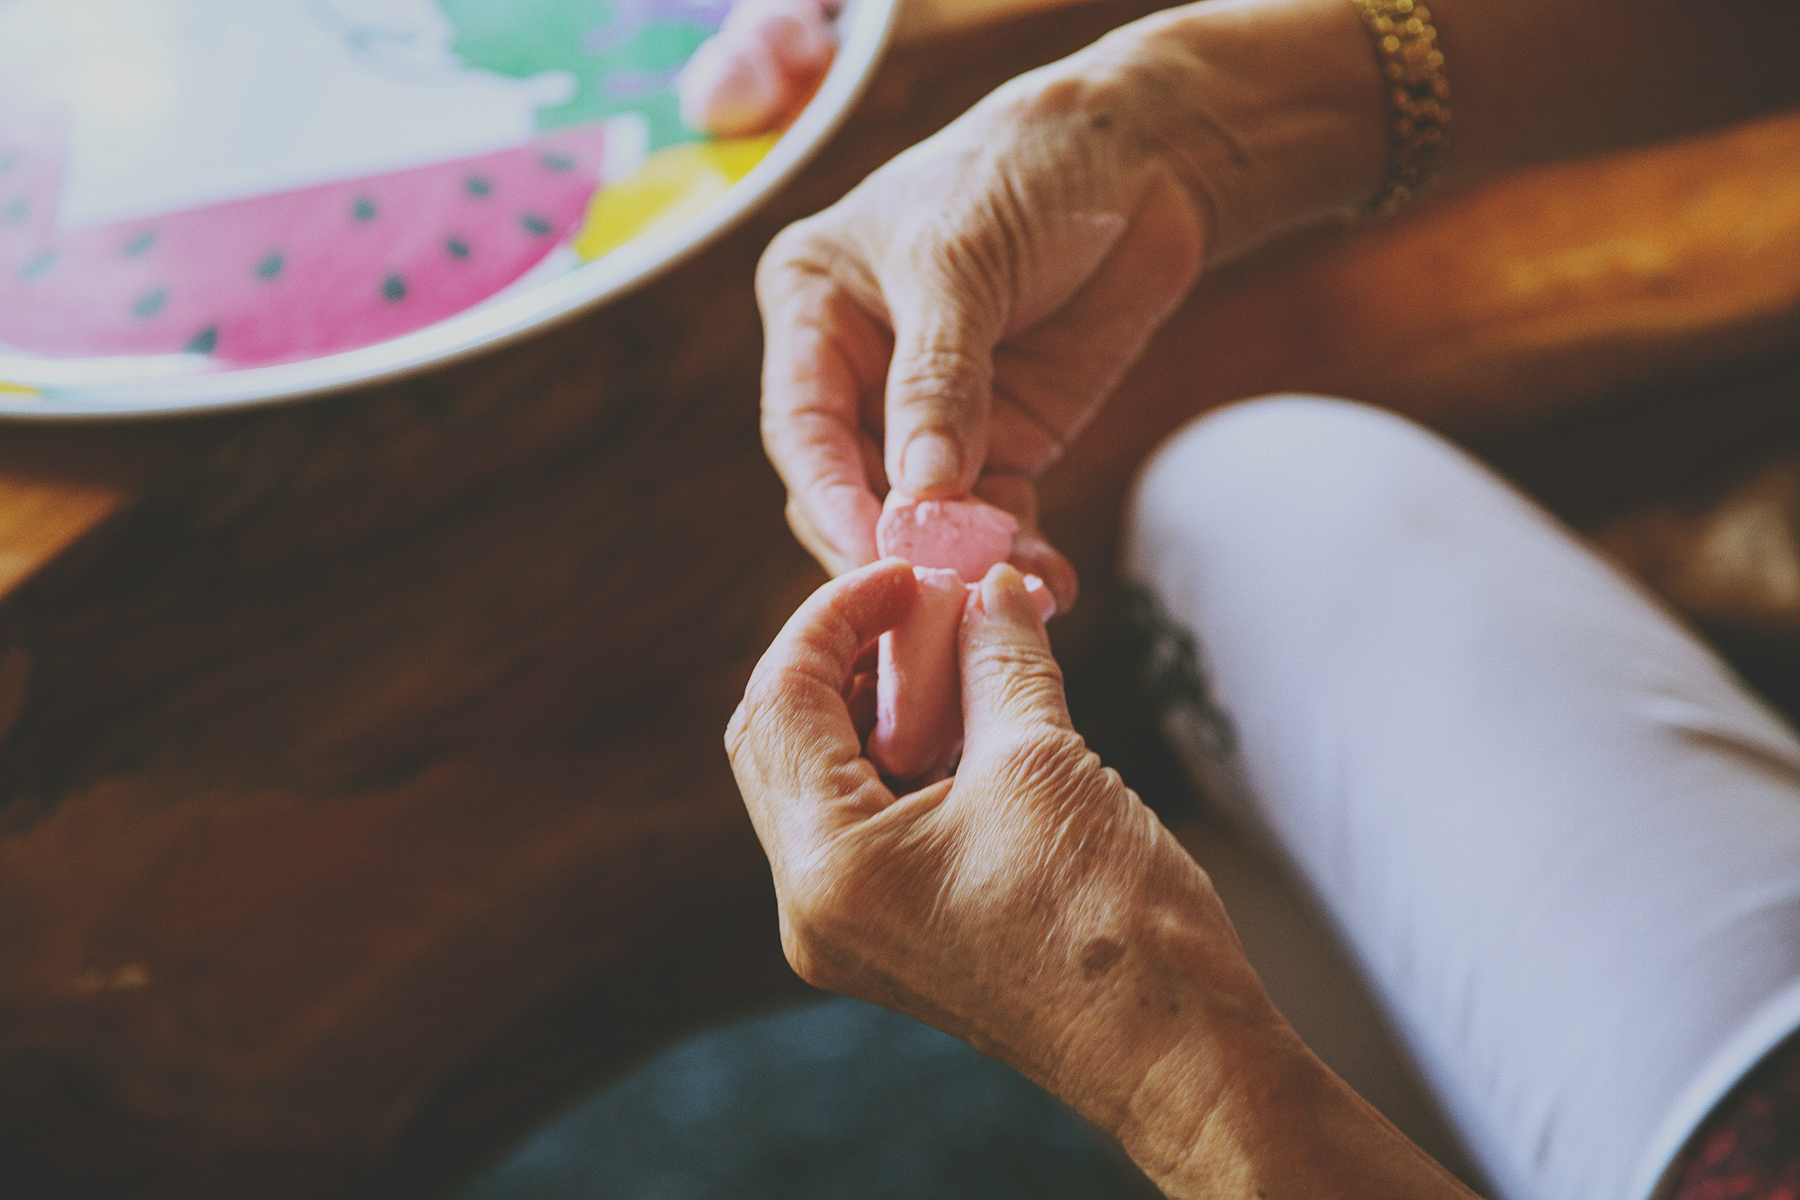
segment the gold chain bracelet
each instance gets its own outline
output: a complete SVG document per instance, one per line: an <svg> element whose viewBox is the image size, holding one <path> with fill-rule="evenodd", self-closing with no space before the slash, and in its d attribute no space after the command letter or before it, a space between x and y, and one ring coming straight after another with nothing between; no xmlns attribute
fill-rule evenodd
<svg viewBox="0 0 1800 1200"><path fill-rule="evenodd" d="M1415 0L1352 0L1370 34L1387 85L1390 116L1390 151L1386 175L1376 194L1352 211L1357 218L1384 217L1394 212L1431 182L1451 118L1443 54L1437 47L1437 33L1426 5Z"/></svg>

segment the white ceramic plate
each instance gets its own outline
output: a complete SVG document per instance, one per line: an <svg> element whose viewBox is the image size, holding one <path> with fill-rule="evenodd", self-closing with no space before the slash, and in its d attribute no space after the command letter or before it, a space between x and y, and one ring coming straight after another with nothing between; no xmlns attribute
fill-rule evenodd
<svg viewBox="0 0 1800 1200"><path fill-rule="evenodd" d="M724 0L95 0L0 0L0 418L35 421L127 417L209 410L296 398L394 377L493 347L642 284L720 235L788 179L837 127L872 74L892 26L897 0L849 0L840 19L840 51L816 96L780 136L711 142L678 122L672 74L724 15Z"/></svg>

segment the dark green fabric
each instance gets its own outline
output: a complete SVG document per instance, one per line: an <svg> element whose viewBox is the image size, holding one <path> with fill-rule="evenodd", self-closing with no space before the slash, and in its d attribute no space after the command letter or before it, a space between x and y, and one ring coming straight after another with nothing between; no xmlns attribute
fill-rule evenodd
<svg viewBox="0 0 1800 1200"><path fill-rule="evenodd" d="M1061 1200L1093 1200L1141 1194L1081 1120L1023 1078L944 1034L879 1008L844 999L743 1021L684 1041L594 1093L453 1193L455 1200Z"/></svg>

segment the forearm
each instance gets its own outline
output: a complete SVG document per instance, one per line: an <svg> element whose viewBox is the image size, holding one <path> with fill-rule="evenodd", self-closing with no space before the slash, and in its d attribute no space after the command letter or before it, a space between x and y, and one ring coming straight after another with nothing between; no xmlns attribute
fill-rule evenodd
<svg viewBox="0 0 1800 1200"><path fill-rule="evenodd" d="M1204 1036L1196 1047L1186 1042L1157 1066L1134 1095L1130 1120L1116 1132L1122 1146L1171 1200L1247 1200L1251 1197L1306 1197L1310 1200L1472 1200L1472 1194L1336 1076L1282 1022L1239 1042L1225 1060ZM1221 1072L1227 1082L1221 1090L1216 1078Z"/></svg>
<svg viewBox="0 0 1800 1200"><path fill-rule="evenodd" d="M1350 0L1204 0L1142 19L1116 31L1074 56L1012 84L1044 110L1064 103L1086 123L1082 138L1116 143L1118 157L1150 156L1179 180L1193 203L1210 259L1233 254L1287 224L1350 207L1376 191L1387 161L1388 116L1378 64ZM1076 86L1064 90L1044 86L1060 76Z"/></svg>
<svg viewBox="0 0 1800 1200"><path fill-rule="evenodd" d="M1109 922L1107 931L1077 938L1068 985L1045 979L1041 995L1082 997L1079 1015L1062 1016L1052 1052L1037 1064L1048 1085L1097 1126L1113 1134L1155 1183L1173 1200L1246 1200L1256 1196L1354 1200L1468 1200L1468 1191L1378 1114L1311 1053L1273 1007L1240 950L1208 881L1199 868L1161 857L1161 866L1135 890L1129 917Z"/></svg>

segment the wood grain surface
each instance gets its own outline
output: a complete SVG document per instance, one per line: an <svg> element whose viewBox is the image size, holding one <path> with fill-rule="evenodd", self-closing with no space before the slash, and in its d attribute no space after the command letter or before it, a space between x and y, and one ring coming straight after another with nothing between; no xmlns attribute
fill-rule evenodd
<svg viewBox="0 0 1800 1200"><path fill-rule="evenodd" d="M1086 4L903 46L821 158L744 227L640 292L479 360L353 394L229 415L118 426L7 429L0 446L0 1195L31 1197L425 1197L579 1088L699 1024L800 993L779 955L767 871L733 788L720 736L752 663L820 574L789 537L756 426L759 325L750 283L759 250L785 222L819 208L1010 75L1070 50L1150 5ZM1546 172L1431 203L1381 228L1305 231L1212 274L1166 329L1091 434L1045 484L1046 523L1081 567L1088 593L1055 636L1095 742L1129 757L1145 744L1120 664L1108 577L1122 495L1136 462L1181 418L1238 396L1299 387L1354 395L1409 412L1482 448L1565 514L1591 527L1655 504L1695 504L1800 444L1800 120L1789 117L1692 144Z"/></svg>

